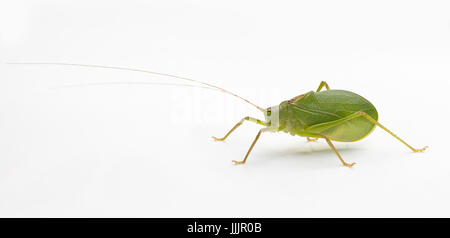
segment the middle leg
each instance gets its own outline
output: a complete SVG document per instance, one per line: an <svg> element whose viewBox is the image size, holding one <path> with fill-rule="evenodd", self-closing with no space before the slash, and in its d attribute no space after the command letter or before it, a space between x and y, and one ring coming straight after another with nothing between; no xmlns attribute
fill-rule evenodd
<svg viewBox="0 0 450 238"><path fill-rule="evenodd" d="M267 130L267 128L264 128L260 130L252 143L247 153L242 161L238 161L234 160L232 161L235 165L240 164L244 164L246 161L248 157L254 146L258 140L262 132L268 131Z"/></svg>
<svg viewBox="0 0 450 238"><path fill-rule="evenodd" d="M355 163L354 162L350 164L345 162L342 158L340 154L339 154L337 150L334 146L329 138L325 136L323 136L326 141L336 154L344 166L351 168Z"/></svg>

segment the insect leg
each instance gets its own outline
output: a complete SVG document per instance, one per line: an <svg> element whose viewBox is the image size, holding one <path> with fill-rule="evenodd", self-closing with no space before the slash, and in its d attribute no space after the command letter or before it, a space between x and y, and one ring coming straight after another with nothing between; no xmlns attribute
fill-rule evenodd
<svg viewBox="0 0 450 238"><path fill-rule="evenodd" d="M317 90L316 91L316 92L320 92L323 87L326 86L324 87L328 90L330 90L329 86L325 81L321 81L321 82ZM307 142L315 142L319 139L317 138L313 138L307 137L306 140L307 138Z"/></svg>
<svg viewBox="0 0 450 238"><path fill-rule="evenodd" d="M428 146L423 147L425 148L420 149L416 149L411 146L404 141L392 132L382 125L377 121L371 117L371 116L364 112L360 112L362 111L356 113L360 114L359 115L363 116L373 123L375 124L387 132L405 145L409 148L414 152L423 152Z"/></svg>
<svg viewBox="0 0 450 238"><path fill-rule="evenodd" d="M242 161L238 161L234 160L232 161L235 165L238 164L244 164L246 161L249 155L253 148L260 136L262 132L263 132L268 128L264 128L260 130L254 140L249 149L247 153Z"/></svg>
<svg viewBox="0 0 450 238"><path fill-rule="evenodd" d="M265 126L266 126L266 123L258 119L257 119L250 117L247 116L239 121L223 138L219 138L212 136L212 138L216 141L223 141L237 128L246 120L249 121Z"/></svg>
<svg viewBox="0 0 450 238"><path fill-rule="evenodd" d="M320 133L320 132L328 129L345 122L362 116L364 117L372 123L378 126L387 132L405 145L409 148L414 152L423 152L428 146L423 147L425 148L420 149L416 149L408 144L392 132L382 125L376 120L366 113L361 111L358 111L344 118L335 121L330 123L325 123L318 125L312 126L307 128L308 131L316 133Z"/></svg>
<svg viewBox="0 0 450 238"><path fill-rule="evenodd" d="M329 90L330 90L330 88L326 82L324 81L322 81L319 86L317 90L315 91L317 92L321 91L321 89L325 86L326 89ZM299 95L289 100L288 103L290 104L294 103L305 95L306 94L303 94Z"/></svg>
<svg viewBox="0 0 450 238"><path fill-rule="evenodd" d="M319 86L317 90L316 91L316 92L320 92L323 87L326 86L324 87L328 90L330 90L330 88L326 82L324 81L322 81Z"/></svg>
<svg viewBox="0 0 450 238"><path fill-rule="evenodd" d="M334 146L329 138L325 136L323 136L329 145L331 147L338 157L343 164L343 165L347 167L351 167L355 164L354 162L350 164L346 163L342 158Z"/></svg>

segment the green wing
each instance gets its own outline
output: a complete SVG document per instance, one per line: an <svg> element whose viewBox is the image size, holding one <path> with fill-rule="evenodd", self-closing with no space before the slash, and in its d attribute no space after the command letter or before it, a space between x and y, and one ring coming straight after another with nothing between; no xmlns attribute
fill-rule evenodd
<svg viewBox="0 0 450 238"><path fill-rule="evenodd" d="M376 120L378 119L378 115L376 109L369 101L354 93L342 90L328 90L317 93L313 92L306 93L304 97L291 104L292 117L296 117L295 120L300 120L305 124L299 134L303 133L324 135L335 141L345 141L347 142L359 140L365 137L374 129L375 125L363 117L355 116L356 112L361 111L365 112Z"/></svg>

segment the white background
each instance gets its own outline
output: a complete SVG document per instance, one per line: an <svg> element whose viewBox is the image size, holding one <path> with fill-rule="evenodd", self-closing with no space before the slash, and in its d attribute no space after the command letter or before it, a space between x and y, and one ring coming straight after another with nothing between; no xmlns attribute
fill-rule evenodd
<svg viewBox="0 0 450 238"><path fill-rule="evenodd" d="M449 99L450 61L450 3L446 1L208 1L15 1L1 0L0 9L0 217L450 217ZM335 144L347 162L357 162L353 168L344 168L325 142L307 143L304 138L278 133L263 134L244 166L233 166L231 160L242 160L260 126L247 122L232 134L226 142L214 142L209 136L222 136L243 116L264 117L255 108L235 98L205 89L168 86L159 83L184 83L158 76L123 71L55 66L6 65L5 62L63 62L132 67L185 76L215 84L237 93L263 107L269 107L302 93L315 89L323 79L333 88L354 91L371 101L378 109L381 122L415 147L431 146L425 153L414 153L379 128L361 142Z"/></svg>

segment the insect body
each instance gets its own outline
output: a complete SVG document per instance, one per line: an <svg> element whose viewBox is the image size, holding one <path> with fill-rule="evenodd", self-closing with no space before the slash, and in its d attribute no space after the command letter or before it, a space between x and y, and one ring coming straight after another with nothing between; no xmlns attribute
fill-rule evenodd
<svg viewBox="0 0 450 238"><path fill-rule="evenodd" d="M243 119L222 138L212 137L218 141L222 141L226 139L232 131L242 124L244 120L255 122L267 127L259 131L243 161L232 161L236 164L241 164L245 163L248 156L262 132L274 132L281 131L295 135L307 137L308 141L314 141L320 138L324 138L340 159L344 166L351 167L356 163L346 163L342 158L334 146L331 141L352 142L360 140L364 138L372 132L376 125L380 127L396 138L415 152L423 152L427 147L420 149L415 149L401 139L378 122L378 114L376 108L367 100L359 95L352 92L341 90L330 90L328 84L323 81L320 85L316 92L312 91L298 96L283 102L276 106L269 108L264 111L266 121L263 121L248 117ZM320 91L325 86L327 91Z"/></svg>
<svg viewBox="0 0 450 238"><path fill-rule="evenodd" d="M341 90L331 90L326 82L322 81L316 91L312 91L295 97L289 100L281 102L279 105L264 109L245 99L227 90L211 84L187 78L173 75L137 69L96 65L77 64L65 63L8 63L12 64L55 65L73 66L133 71L159 75L169 77L201 84L207 88L221 91L238 98L248 103L264 113L265 121L249 117L245 117L234 126L224 137L220 138L212 137L217 141L223 141L237 128L246 120L265 126L265 128L261 129L256 136L247 153L242 161L232 161L236 164L244 164L257 141L263 132L277 132L281 131L295 135L306 137L308 141L315 141L321 138L325 139L328 144L338 157L344 166L351 167L356 163L346 163L342 158L332 143L332 141L350 142L361 140L371 133L377 125L408 147L414 152L421 152L425 150L427 146L421 149L415 149L378 122L378 113L374 106L367 100L359 95L352 92ZM322 91L323 87L327 89Z"/></svg>

